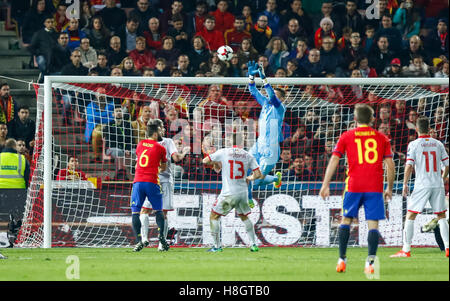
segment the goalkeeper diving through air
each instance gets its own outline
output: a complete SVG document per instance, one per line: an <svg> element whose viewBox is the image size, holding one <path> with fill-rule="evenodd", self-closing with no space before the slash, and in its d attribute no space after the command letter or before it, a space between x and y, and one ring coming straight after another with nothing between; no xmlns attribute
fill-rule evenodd
<svg viewBox="0 0 450 301"><path fill-rule="evenodd" d="M282 127L283 121L286 109L283 103L285 96L285 91L277 88L273 89L266 79L263 66L258 66L256 62L250 61L248 64L249 90L251 94L262 107L259 117L258 122L259 135L256 142L249 151L256 159L261 168L262 177L254 182L249 184L248 191L249 204L252 209L254 205L252 195L252 186L262 186L274 183L275 188L281 187L281 172L277 172L275 176L269 174L273 169L279 159L280 153L280 142L283 142ZM264 88L267 94L267 97L261 94L256 87L254 79L256 74L259 74L264 84Z"/></svg>

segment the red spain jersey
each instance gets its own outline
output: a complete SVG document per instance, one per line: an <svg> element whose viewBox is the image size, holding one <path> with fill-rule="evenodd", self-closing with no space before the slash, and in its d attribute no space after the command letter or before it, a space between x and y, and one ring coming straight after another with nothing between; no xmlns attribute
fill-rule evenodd
<svg viewBox="0 0 450 301"><path fill-rule="evenodd" d="M147 139L140 141L136 149L136 156L137 158L134 182L148 182L156 184L159 184L159 177L160 167L161 163L167 162L166 155L166 149L154 140Z"/></svg>
<svg viewBox="0 0 450 301"><path fill-rule="evenodd" d="M383 177L384 173L383 166L383 160L387 157L393 157L389 140L385 135L367 126L362 126L346 132L342 134L333 152L334 155L341 157L347 154L348 168L347 191L352 192L383 192Z"/></svg>

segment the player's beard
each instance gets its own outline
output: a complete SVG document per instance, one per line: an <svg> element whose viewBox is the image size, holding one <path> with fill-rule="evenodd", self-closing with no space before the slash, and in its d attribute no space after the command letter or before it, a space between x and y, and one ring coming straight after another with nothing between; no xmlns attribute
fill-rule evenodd
<svg viewBox="0 0 450 301"><path fill-rule="evenodd" d="M157 141L162 141L163 140L161 135L158 133Z"/></svg>

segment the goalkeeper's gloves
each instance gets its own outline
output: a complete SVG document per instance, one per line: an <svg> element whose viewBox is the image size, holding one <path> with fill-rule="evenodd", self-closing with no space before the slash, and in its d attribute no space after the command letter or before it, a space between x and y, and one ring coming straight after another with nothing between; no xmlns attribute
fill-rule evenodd
<svg viewBox="0 0 450 301"><path fill-rule="evenodd" d="M254 208L255 206L254 201L253 203L253 199L249 199L248 202L250 208Z"/></svg>
<svg viewBox="0 0 450 301"><path fill-rule="evenodd" d="M258 74L259 72L260 77L263 81L263 84L266 85L268 84L267 77L266 79L264 68L261 64L258 69Z"/></svg>
<svg viewBox="0 0 450 301"><path fill-rule="evenodd" d="M259 73L258 67L257 63L253 61L249 61L247 65L248 65L248 76L251 81L255 80L254 79L254 76Z"/></svg>

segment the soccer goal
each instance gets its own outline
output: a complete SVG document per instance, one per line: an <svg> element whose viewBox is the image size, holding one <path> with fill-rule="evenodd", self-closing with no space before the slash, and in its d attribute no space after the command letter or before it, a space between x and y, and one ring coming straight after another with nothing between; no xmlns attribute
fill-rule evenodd
<svg viewBox="0 0 450 301"><path fill-rule="evenodd" d="M145 138L145 125L149 118L160 118L165 123L166 137L172 138L180 154L187 146L191 149L182 161L173 163L174 210L168 213L170 240L174 246L187 247L209 246L212 242L209 225L209 214L221 188L221 175L201 163L203 156L223 147L231 147L231 133L241 133L244 149L250 149L258 137L258 119L260 107L248 92L248 78L118 77L79 77L47 76L43 85L36 85L37 101L37 126L31 178L23 221L16 245L22 247L126 247L134 244L131 222L130 200L135 160L133 152L139 140ZM376 116L373 127L390 137L395 154L396 176L393 200L386 205L387 219L379 224L384 246L401 246L405 201L400 197L407 143L416 137L414 122L420 114L430 117L433 135L448 145L448 79L418 78L268 78L270 84L285 91L286 114L283 125L280 160L272 172L283 172L282 185L278 190L272 185L256 188L253 192L255 205L249 217L255 225L259 246L323 247L336 245L342 195L345 188L345 160L341 160L331 186L332 197L325 201L318 196L323 176L334 146L341 133L353 127L353 108L356 103L365 102L373 106ZM238 247L248 243L244 226L233 211L222 219L222 241L224 245ZM350 246L365 246L367 229L361 213L359 222L351 228ZM417 230L413 245L435 245L434 235ZM150 218L150 243L156 246L157 228L155 219ZM426 211L418 218L417 227L431 219L431 212ZM256 83L263 93L262 82L257 78Z"/></svg>

